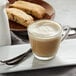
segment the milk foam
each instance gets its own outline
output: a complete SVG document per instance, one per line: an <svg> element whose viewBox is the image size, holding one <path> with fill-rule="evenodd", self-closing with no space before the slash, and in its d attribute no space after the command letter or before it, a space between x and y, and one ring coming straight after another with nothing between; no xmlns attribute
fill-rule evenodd
<svg viewBox="0 0 76 76"><path fill-rule="evenodd" d="M31 34L37 37L44 38L48 38L53 36L57 34L58 32L58 27L53 24L49 23L45 23L41 24L36 24L35 26L35 24L29 27L31 28L29 29Z"/></svg>

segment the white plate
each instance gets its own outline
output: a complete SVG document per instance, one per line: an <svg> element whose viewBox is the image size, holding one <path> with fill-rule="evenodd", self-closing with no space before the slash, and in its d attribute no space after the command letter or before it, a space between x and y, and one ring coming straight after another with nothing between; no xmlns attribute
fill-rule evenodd
<svg viewBox="0 0 76 76"><path fill-rule="evenodd" d="M58 52L56 57L52 60L48 61L42 61L36 59L36 57L35 59L33 55L30 55L29 57L19 64L15 66L10 66L4 65L0 63L0 73L11 72L19 71L28 70L38 69L45 68L57 67L62 66L72 65L76 65L76 39L71 39L73 40L69 39L64 41L63 41L60 46L60 48ZM9 59L18 55L26 51L30 48L30 44L21 44L23 45L18 45L8 46L0 47L0 59L5 59L3 60L8 59Z"/></svg>

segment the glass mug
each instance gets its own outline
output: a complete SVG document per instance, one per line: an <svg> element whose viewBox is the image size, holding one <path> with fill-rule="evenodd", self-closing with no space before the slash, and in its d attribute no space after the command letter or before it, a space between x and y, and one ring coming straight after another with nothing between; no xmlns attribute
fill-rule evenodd
<svg viewBox="0 0 76 76"><path fill-rule="evenodd" d="M31 45L32 51L34 55L37 59L43 60L47 60L51 59L55 57L59 48L61 41L63 41L67 36L69 32L70 28L67 26L65 27L66 31L66 32L64 35L63 32L64 31L62 26L56 22L55 21L47 20L39 20L35 22L28 26L28 30L27 28L30 43Z"/></svg>

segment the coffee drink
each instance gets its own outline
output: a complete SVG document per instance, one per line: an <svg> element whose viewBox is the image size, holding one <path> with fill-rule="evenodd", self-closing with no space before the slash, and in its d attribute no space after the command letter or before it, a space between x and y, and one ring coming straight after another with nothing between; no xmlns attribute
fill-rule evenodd
<svg viewBox="0 0 76 76"><path fill-rule="evenodd" d="M28 31L29 39L31 44L32 50L33 53L35 57L39 59L46 60L53 58L56 54L59 47L61 41L62 27L57 23L53 21L47 20L42 20L38 21L30 25L29 24Z"/></svg>

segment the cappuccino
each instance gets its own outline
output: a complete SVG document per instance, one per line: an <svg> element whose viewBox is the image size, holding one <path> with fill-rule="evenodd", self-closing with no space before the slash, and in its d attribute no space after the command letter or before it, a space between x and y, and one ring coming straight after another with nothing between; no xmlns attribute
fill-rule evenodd
<svg viewBox="0 0 76 76"><path fill-rule="evenodd" d="M29 24L28 31L29 39L31 44L32 50L33 53L35 57L39 59L46 60L53 58L56 54L59 46L60 45L62 30L62 28L59 24L49 20L42 20L38 21L30 25Z"/></svg>

